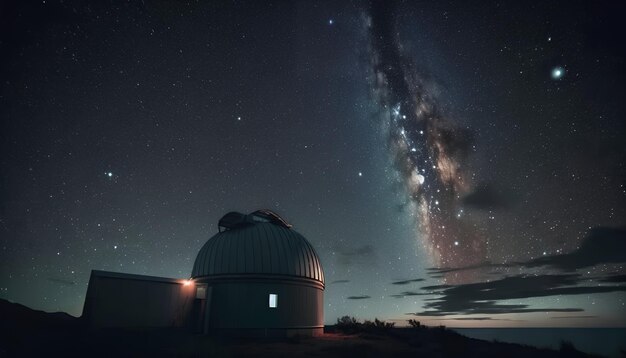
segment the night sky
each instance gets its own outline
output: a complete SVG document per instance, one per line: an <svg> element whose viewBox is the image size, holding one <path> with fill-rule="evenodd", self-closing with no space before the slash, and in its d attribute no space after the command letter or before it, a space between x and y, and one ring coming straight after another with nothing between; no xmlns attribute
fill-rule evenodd
<svg viewBox="0 0 626 358"><path fill-rule="evenodd" d="M325 322L330 325L341 315L402 321L413 317L425 323L455 326L626 326L626 110L624 6L613 2L352 2L64 1L0 2L0 297L38 309L80 315L91 269L180 278L189 278L197 250L217 231L217 221L228 211L250 212L264 207L278 212L313 244L320 256L326 275Z"/></svg>

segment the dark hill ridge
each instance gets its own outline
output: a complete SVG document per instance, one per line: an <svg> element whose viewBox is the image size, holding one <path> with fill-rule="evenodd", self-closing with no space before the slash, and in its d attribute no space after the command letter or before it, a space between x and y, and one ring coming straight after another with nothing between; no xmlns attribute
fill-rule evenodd
<svg viewBox="0 0 626 358"><path fill-rule="evenodd" d="M48 313L41 311L31 309L23 305L17 303L13 303L6 300L0 299L0 329L3 333L7 330L38 329L65 327L64 328L74 327L79 323L80 319L63 312Z"/></svg>
<svg viewBox="0 0 626 358"><path fill-rule="evenodd" d="M327 327L324 336L316 338L293 338L280 340L250 339L224 339L188 334L184 332L167 330L87 330L79 319L63 313L46 313L0 299L0 357L47 356L166 356L189 357L207 356L216 357L374 357L529 357L537 358L548 357L594 357L577 351L567 344L559 351L506 343L484 341L465 337L453 331L442 328L390 328L382 330L357 330L348 334L340 333L335 326Z"/></svg>

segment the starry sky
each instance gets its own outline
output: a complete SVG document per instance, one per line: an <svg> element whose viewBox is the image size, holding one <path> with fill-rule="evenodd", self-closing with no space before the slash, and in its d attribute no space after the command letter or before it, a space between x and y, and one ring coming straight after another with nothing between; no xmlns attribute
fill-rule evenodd
<svg viewBox="0 0 626 358"><path fill-rule="evenodd" d="M91 269L180 278L189 277L197 251L217 230L217 221L228 211L250 212L263 207L278 212L314 245L326 270L325 320L329 325L342 315L402 321L413 318L429 324L456 326L606 327L626 325L626 152L624 36L620 31L624 5L607 2L449 2L215 1L5 1L0 4L0 174L0 297L38 309L80 315Z"/></svg>

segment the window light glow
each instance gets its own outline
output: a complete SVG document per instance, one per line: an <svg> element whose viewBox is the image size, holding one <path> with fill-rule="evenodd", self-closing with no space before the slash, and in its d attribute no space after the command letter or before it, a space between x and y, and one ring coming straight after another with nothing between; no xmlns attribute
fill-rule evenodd
<svg viewBox="0 0 626 358"><path fill-rule="evenodd" d="M277 294L269 294L269 307L272 308L276 308L277 306Z"/></svg>

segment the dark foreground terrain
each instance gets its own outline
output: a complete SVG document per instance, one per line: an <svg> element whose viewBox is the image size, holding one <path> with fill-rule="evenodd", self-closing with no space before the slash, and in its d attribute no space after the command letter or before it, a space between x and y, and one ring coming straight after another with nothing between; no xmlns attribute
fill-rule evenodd
<svg viewBox="0 0 626 358"><path fill-rule="evenodd" d="M315 338L292 338L280 340L254 339L231 339L191 335L183 332L164 330L142 331L118 330L90 330L85 328L80 319L61 313L47 313L32 310L22 305L0 300L0 357L47 356L107 356L126 357L149 356L208 357L371 357L530 357L534 358L549 357L593 357L575 350L571 345L564 344L560 350L540 349L528 346L471 339L447 329L436 327L340 330L336 327L328 327L324 336Z"/></svg>

